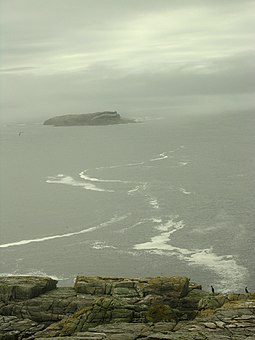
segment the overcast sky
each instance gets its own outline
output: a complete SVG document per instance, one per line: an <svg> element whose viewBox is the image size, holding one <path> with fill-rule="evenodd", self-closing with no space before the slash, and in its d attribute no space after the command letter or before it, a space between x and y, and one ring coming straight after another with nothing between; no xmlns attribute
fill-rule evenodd
<svg viewBox="0 0 255 340"><path fill-rule="evenodd" d="M83 0L0 0L1 24L1 60L0 64L1 86L0 106L2 119L7 120L23 119L31 117L36 120L59 114L72 113L83 113L104 110L117 110L132 116L169 114L180 111L203 112L227 110L241 110L254 108L255 58L255 0Z"/></svg>

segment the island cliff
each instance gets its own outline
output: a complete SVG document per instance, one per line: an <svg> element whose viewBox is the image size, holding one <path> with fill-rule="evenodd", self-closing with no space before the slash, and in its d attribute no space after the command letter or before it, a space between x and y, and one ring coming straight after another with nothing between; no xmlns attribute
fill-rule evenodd
<svg viewBox="0 0 255 340"><path fill-rule="evenodd" d="M118 124L135 123L135 120L123 118L115 111L103 111L105 112L100 112L84 114L71 114L59 116L54 117L47 120L43 123L44 125L63 126L70 126L103 125L111 125Z"/></svg>
<svg viewBox="0 0 255 340"><path fill-rule="evenodd" d="M254 339L255 329L255 293L239 294L214 294L203 291L200 285L193 283L186 277L123 278L78 276L73 287L66 287L57 288L57 281L46 277L31 277L0 277L0 339L5 340L28 339L46 339L57 338L93 340L131 340L142 339L147 340L176 339L234 339L238 340L249 339Z"/></svg>

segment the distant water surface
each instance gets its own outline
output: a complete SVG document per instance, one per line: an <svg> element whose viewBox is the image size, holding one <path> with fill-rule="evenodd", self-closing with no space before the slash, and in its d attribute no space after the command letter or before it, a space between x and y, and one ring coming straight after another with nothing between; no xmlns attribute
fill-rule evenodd
<svg viewBox="0 0 255 340"><path fill-rule="evenodd" d="M248 113L177 119L148 120L143 123L100 127L70 127L56 128L34 124L9 124L1 127L1 146L0 267L1 275L12 274L45 274L58 277L60 284L71 284L76 274L126 276L187 275L208 289L212 283L218 291L243 291L245 286L255 290L254 252L255 191L254 116Z"/></svg>

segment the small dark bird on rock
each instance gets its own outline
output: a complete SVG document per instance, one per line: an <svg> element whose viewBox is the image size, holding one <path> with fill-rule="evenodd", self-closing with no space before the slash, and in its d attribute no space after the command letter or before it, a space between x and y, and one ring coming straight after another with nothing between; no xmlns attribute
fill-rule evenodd
<svg viewBox="0 0 255 340"><path fill-rule="evenodd" d="M245 288L245 292L248 293L249 293L249 292L246 286Z"/></svg>
<svg viewBox="0 0 255 340"><path fill-rule="evenodd" d="M215 290L213 286L211 284L211 288L213 295L215 292Z"/></svg>

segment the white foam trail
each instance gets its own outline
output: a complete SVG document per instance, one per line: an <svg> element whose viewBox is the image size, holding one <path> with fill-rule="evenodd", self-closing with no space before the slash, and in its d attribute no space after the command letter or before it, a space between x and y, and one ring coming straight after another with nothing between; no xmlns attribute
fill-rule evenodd
<svg viewBox="0 0 255 340"><path fill-rule="evenodd" d="M87 181L98 182L115 183L123 183L128 184L132 182L115 179L113 180L104 179L101 179L88 176L86 173L88 170L85 170L83 171L79 174L80 178L81 178Z"/></svg>
<svg viewBox="0 0 255 340"><path fill-rule="evenodd" d="M149 220L143 220L141 221L140 221L130 226L120 229L121 230L116 230L115 232L119 233L123 233L128 230L132 229L142 224L143 224Z"/></svg>
<svg viewBox="0 0 255 340"><path fill-rule="evenodd" d="M98 167L94 168L97 170L108 169L112 169L126 167L133 167L145 164L145 161L143 161L141 162L129 163L116 165L110 166ZM87 169L86 171L90 170L94 170L92 169Z"/></svg>
<svg viewBox="0 0 255 340"><path fill-rule="evenodd" d="M58 174L56 177L52 176L48 177L48 178L46 181L47 183L52 184L59 184L68 185L76 187L82 187L83 189L101 192L115 192L112 190L108 190L101 188L100 188L95 185L91 183L88 183L75 180L73 177L69 176L65 176L62 174Z"/></svg>
<svg viewBox="0 0 255 340"><path fill-rule="evenodd" d="M146 117L143 117L141 121L143 122L144 121L152 121L166 119L163 117L157 117L153 118L145 116Z"/></svg>
<svg viewBox="0 0 255 340"><path fill-rule="evenodd" d="M183 221L175 222L173 218L166 223L154 228L162 232L159 235L152 237L150 241L143 243L134 245L133 249L140 250L146 250L154 254L168 256L175 256L191 265L203 267L212 271L218 276L218 285L220 288L221 292L227 292L231 290L238 290L245 285L245 281L249 274L246 268L238 264L234 257L231 255L218 255L214 253L212 248L207 249L187 249L173 246L169 243L171 240L170 236L175 232L182 229L184 226Z"/></svg>
<svg viewBox="0 0 255 340"><path fill-rule="evenodd" d="M97 241L96 241L92 244L92 248L98 250L104 249L107 248L117 249L116 247L107 245L105 242Z"/></svg>
<svg viewBox="0 0 255 340"><path fill-rule="evenodd" d="M128 195L131 195L136 192L140 189L140 186L136 186L135 188L131 189L128 191Z"/></svg>
<svg viewBox="0 0 255 340"><path fill-rule="evenodd" d="M160 153L159 156L159 157L154 158L150 159L150 162L158 161L161 160L169 158L168 157L168 155L166 155L166 152L162 152L164 153Z"/></svg>
<svg viewBox="0 0 255 340"><path fill-rule="evenodd" d="M64 234L48 236L40 238L35 239L23 240L16 242L4 244L0 244L0 248L6 248L15 246L26 245L31 243L35 243L47 241L55 239L65 238L90 232L103 228L109 225L122 220L126 218L128 216L123 216L119 217L115 217L106 222L104 222L96 226L81 230L82 231L73 232Z"/></svg>
<svg viewBox="0 0 255 340"><path fill-rule="evenodd" d="M192 193L188 191L184 188L180 188L179 191L186 195L190 195Z"/></svg>
<svg viewBox="0 0 255 340"><path fill-rule="evenodd" d="M156 223L157 223L157 224L162 222L161 218L146 218L148 219L143 219L140 221L130 226L123 228L119 230L114 231L118 233L123 233L127 230L133 229L134 228L138 226L149 222Z"/></svg>
<svg viewBox="0 0 255 340"><path fill-rule="evenodd" d="M155 223L162 223L162 219L160 218L151 218L150 220Z"/></svg>
<svg viewBox="0 0 255 340"><path fill-rule="evenodd" d="M189 163L187 162L179 162L179 165L181 166L185 166Z"/></svg>

